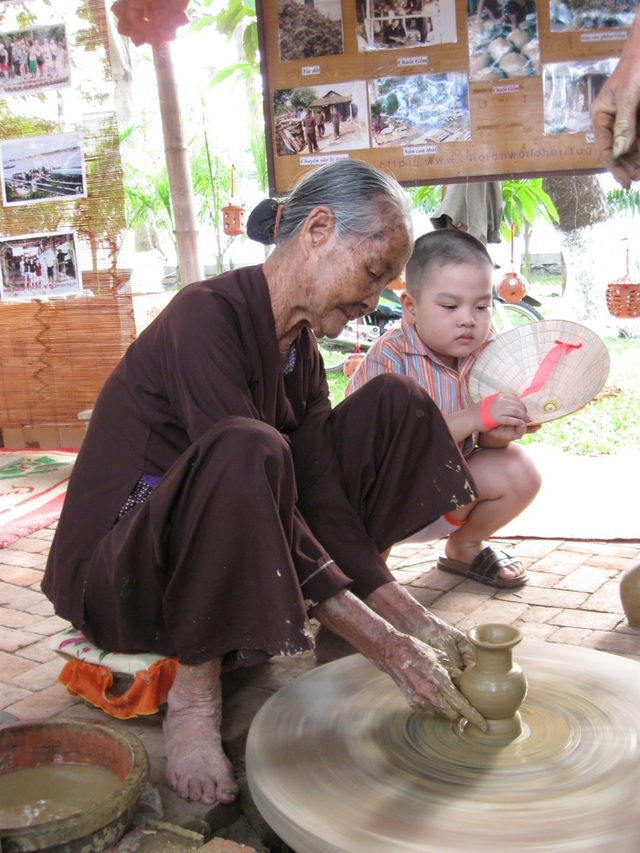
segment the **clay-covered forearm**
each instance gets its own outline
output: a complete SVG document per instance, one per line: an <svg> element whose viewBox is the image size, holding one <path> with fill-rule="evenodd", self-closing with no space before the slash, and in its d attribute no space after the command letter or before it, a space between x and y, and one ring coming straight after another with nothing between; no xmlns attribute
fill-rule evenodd
<svg viewBox="0 0 640 853"><path fill-rule="evenodd" d="M395 581L380 587L366 599L365 603L375 612L400 631L416 638L428 645L439 653L440 661L453 677L457 676L462 669L474 660L474 651L465 634L442 620L424 607L402 586Z"/></svg>
<svg viewBox="0 0 640 853"><path fill-rule="evenodd" d="M445 633L437 643L425 643L409 634L397 630L384 618L349 592L343 591L312 609L311 613L324 627L345 640L378 668L389 675L400 689L411 707L442 714L454 721L462 717L485 729L486 725L482 718L452 683L451 667L447 665L449 656L455 654L453 636ZM388 603L389 613L399 614L398 606L403 597L392 590L387 593L380 592L380 588L373 595L374 602L385 609ZM415 621L415 616L408 615L408 621Z"/></svg>
<svg viewBox="0 0 640 853"><path fill-rule="evenodd" d="M384 671L389 671L385 653L389 639L399 633L392 625L349 591L343 590L330 598L317 605L310 611L310 615L317 620L326 628L346 641L355 649Z"/></svg>

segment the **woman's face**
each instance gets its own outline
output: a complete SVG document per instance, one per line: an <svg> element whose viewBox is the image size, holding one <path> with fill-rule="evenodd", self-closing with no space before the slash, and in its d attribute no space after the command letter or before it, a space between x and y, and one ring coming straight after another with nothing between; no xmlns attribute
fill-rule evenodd
<svg viewBox="0 0 640 853"><path fill-rule="evenodd" d="M311 275L306 277L305 289L306 307L309 322L316 336L334 338L338 336L347 323L372 311L377 305L382 290L400 275L411 251L412 240L407 222L396 214L396 222L385 221L386 232L382 238L376 238L359 236L342 239L336 238L334 231L312 256Z"/></svg>

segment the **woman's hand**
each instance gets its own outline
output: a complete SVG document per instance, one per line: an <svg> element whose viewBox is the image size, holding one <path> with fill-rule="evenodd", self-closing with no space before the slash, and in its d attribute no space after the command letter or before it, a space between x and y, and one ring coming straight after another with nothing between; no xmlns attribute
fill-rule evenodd
<svg viewBox="0 0 640 853"><path fill-rule="evenodd" d="M463 718L486 730L486 722L457 689L453 681L473 659L473 649L464 634L426 611L396 582L383 585L363 602L345 589L313 608L312 614L322 626L343 639L393 679L411 707L443 715L453 721Z"/></svg>
<svg viewBox="0 0 640 853"><path fill-rule="evenodd" d="M439 641L445 651L431 645L427 645L414 637L396 631L387 640L384 647L384 661L379 667L388 673L403 693L410 707L430 713L440 714L455 722L461 719L467 720L486 732L488 724L479 713L457 689L445 664L445 657L449 655L455 658L458 653L454 628L452 633L443 634Z"/></svg>

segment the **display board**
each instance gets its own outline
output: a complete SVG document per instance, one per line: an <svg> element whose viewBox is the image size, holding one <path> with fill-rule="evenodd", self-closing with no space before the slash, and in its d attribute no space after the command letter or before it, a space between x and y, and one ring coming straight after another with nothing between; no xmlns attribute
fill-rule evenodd
<svg viewBox="0 0 640 853"><path fill-rule="evenodd" d="M591 173L599 170L589 111L591 104L619 59L638 0L610 0L596 5L588 0L486 0L259 0L257 7L263 81L270 192L284 195L304 170L338 157L355 157L391 172L403 185L432 184L533 175Z"/></svg>

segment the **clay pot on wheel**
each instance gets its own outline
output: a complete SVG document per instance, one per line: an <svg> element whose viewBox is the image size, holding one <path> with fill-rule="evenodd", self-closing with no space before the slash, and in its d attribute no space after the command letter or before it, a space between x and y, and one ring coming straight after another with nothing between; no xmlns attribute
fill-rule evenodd
<svg viewBox="0 0 640 853"><path fill-rule="evenodd" d="M468 726L467 734L475 739L488 738L508 742L518 736L523 731L519 710L527 692L527 681L521 667L513 661L512 650L522 639L522 633L514 626L496 623L488 623L468 630L468 637L476 652L476 661L464 670L460 678L460 690L469 701L489 723L489 733L483 733L474 726Z"/></svg>

